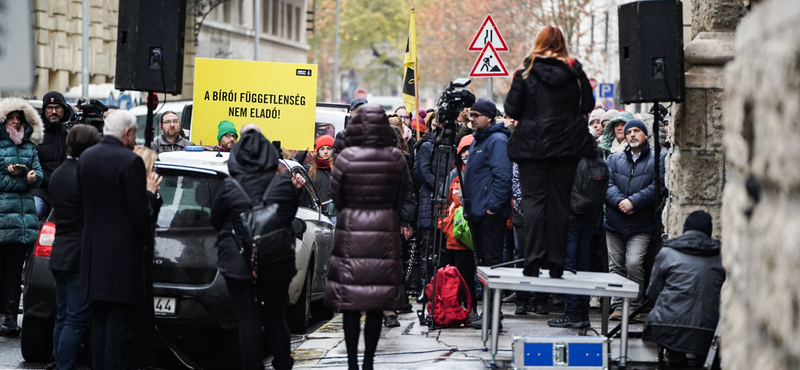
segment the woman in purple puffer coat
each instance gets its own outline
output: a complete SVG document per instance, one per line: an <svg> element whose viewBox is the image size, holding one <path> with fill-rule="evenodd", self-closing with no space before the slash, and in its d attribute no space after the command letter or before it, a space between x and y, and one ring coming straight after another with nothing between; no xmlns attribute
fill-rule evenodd
<svg viewBox="0 0 800 370"><path fill-rule="evenodd" d="M363 369L373 370L373 359L381 330L382 310L399 310L404 304L404 294L402 272L402 256L398 212L405 202L408 190L408 173L406 161L402 153L395 148L393 132L382 107L377 104L365 104L355 111L345 133L346 148L338 155L330 184L333 202L340 211L335 234L335 243L330 261L330 269L325 294L325 304L342 311L349 370L358 369L358 340L360 333L361 310L367 312L365 327L365 345Z"/></svg>

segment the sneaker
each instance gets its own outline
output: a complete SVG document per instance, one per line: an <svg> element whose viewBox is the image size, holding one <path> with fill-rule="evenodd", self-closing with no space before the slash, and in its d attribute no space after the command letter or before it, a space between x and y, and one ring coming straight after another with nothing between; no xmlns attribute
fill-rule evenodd
<svg viewBox="0 0 800 370"><path fill-rule="evenodd" d="M413 306L409 303L408 303L404 305L402 309L399 310L398 313L409 313L413 312Z"/></svg>
<svg viewBox="0 0 800 370"><path fill-rule="evenodd" d="M468 326L473 322L479 319L479 315L477 314L477 310L474 309L474 308L469 312L468 321Z"/></svg>
<svg viewBox="0 0 800 370"><path fill-rule="evenodd" d="M390 315L385 317L384 318L383 322L385 327L399 327L400 325L396 315Z"/></svg>
<svg viewBox="0 0 800 370"><path fill-rule="evenodd" d="M0 336L5 337L18 337L21 331L21 329L15 321L5 321L0 328Z"/></svg>
<svg viewBox="0 0 800 370"><path fill-rule="evenodd" d="M516 293L513 293L508 296L501 299L501 302L505 304L510 303L514 303L516 298Z"/></svg>
<svg viewBox="0 0 800 370"><path fill-rule="evenodd" d="M622 315L622 314L621 310L616 310L609 316L609 320L614 321L621 321Z"/></svg>
<svg viewBox="0 0 800 370"><path fill-rule="evenodd" d="M600 300L598 296L591 296L589 304L589 307L593 309L597 309L601 308L601 304Z"/></svg>
<svg viewBox="0 0 800 370"><path fill-rule="evenodd" d="M555 307L559 307L565 304L564 298L562 294L553 294L552 299L553 304Z"/></svg>
<svg viewBox="0 0 800 370"><path fill-rule="evenodd" d="M477 320L473 321L470 322L469 326L476 329L482 329L483 323L483 315L480 315ZM502 317L501 315L501 319L499 322L499 330L502 330L503 327L502 322Z"/></svg>
<svg viewBox="0 0 800 370"><path fill-rule="evenodd" d="M531 305L529 304L528 306L531 311L539 315L549 315L549 310L548 312L547 304L543 302L536 302Z"/></svg>
<svg viewBox="0 0 800 370"><path fill-rule="evenodd" d="M581 313L577 312L564 313L565 314L558 318L548 320L547 324L551 327L572 328L580 329L590 327L591 325L589 321L583 321Z"/></svg>
<svg viewBox="0 0 800 370"><path fill-rule="evenodd" d="M514 314L517 315L527 315L527 312L528 308L526 303L516 303L516 306Z"/></svg>

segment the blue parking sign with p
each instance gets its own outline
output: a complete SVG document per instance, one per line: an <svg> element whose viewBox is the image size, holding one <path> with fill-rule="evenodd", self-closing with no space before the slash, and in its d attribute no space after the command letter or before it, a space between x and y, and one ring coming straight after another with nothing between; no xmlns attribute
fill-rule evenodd
<svg viewBox="0 0 800 370"><path fill-rule="evenodd" d="M614 96L614 84L606 83L602 83L598 85L599 97L602 98L613 98Z"/></svg>

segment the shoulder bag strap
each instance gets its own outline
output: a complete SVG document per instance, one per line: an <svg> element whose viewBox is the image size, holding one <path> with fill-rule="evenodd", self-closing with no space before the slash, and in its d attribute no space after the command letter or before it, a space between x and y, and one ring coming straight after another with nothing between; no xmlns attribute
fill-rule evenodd
<svg viewBox="0 0 800 370"><path fill-rule="evenodd" d="M247 193L240 183L239 181L232 177L229 177L244 196L248 203L252 205L252 200Z"/></svg>
<svg viewBox="0 0 800 370"><path fill-rule="evenodd" d="M277 173L276 173L274 177L272 178L261 199L263 203L266 203L268 197L274 187L276 183L276 178L281 174Z"/></svg>

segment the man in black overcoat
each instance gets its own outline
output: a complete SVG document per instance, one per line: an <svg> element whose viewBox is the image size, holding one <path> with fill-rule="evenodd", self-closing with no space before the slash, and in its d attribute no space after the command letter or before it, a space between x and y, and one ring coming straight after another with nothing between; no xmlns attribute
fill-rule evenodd
<svg viewBox="0 0 800 370"><path fill-rule="evenodd" d="M136 307L140 307L143 295L143 253L151 235L150 228L151 207L146 184L146 172L143 160L132 151L135 145L137 126L135 116L127 111L118 110L111 113L106 119L103 131L104 135L100 143L86 150L80 158L78 164L78 178L84 206L84 227L81 258L81 297L92 302L92 355L95 370L109 370L126 369L132 360L140 354L130 353L131 326Z"/></svg>

